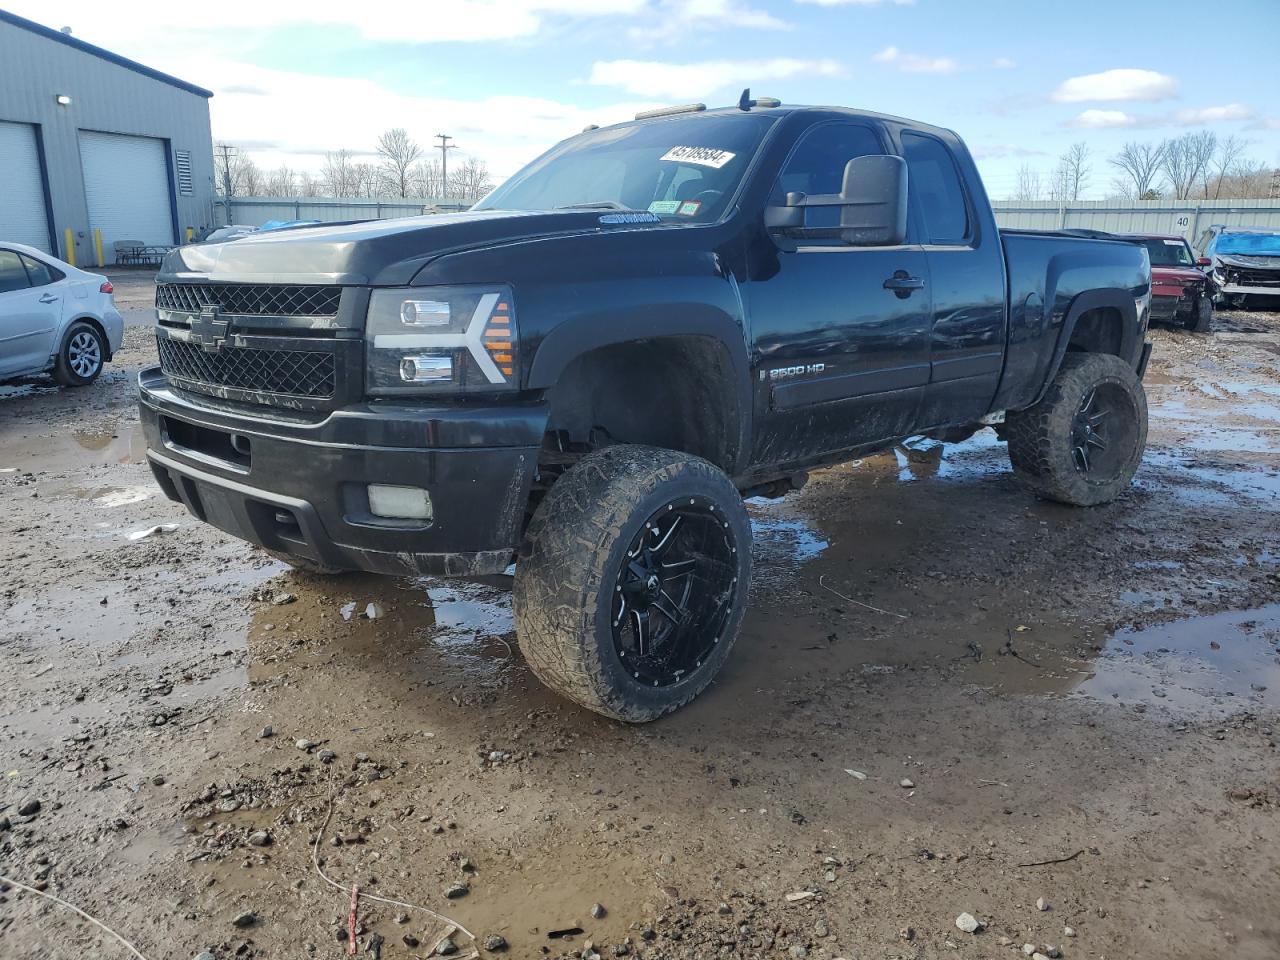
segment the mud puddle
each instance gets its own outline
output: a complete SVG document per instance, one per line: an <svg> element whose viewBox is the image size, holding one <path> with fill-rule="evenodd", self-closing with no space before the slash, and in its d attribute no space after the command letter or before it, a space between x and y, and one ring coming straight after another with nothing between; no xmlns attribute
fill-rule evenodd
<svg viewBox="0 0 1280 960"><path fill-rule="evenodd" d="M51 434L6 437L0 456L0 468L15 468L19 471L40 474L70 472L87 466L144 463L146 450L145 436L140 424L135 421L113 423L102 427L84 428Z"/></svg>

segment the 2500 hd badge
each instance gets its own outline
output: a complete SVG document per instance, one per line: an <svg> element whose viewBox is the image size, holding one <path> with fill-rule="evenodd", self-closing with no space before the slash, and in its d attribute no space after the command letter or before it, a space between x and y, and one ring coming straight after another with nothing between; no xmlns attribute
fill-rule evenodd
<svg viewBox="0 0 1280 960"><path fill-rule="evenodd" d="M745 95L736 109L675 108L564 140L465 213L309 227L172 250L157 279L158 365L140 373L140 402L150 465L161 488L196 516L306 571L466 576L499 573L515 562L514 609L520 647L535 674L566 698L620 721L650 721L689 702L710 684L731 652L747 607L753 547L744 496L783 495L815 467L850 460L918 433L954 442L991 425L1007 443L1013 473L1033 495L1087 508L1124 493L1144 452L1148 417L1143 385L1151 273L1143 245L1048 232L998 230L970 153L952 132L905 119L833 107L786 107Z"/></svg>

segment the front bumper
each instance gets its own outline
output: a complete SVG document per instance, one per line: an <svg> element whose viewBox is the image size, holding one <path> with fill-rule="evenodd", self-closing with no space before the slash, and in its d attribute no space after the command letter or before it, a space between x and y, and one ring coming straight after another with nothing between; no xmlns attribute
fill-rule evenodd
<svg viewBox="0 0 1280 960"><path fill-rule="evenodd" d="M159 368L147 368L139 374L140 412L152 471L168 498L182 502L195 517L252 543L336 567L391 574L471 576L500 572L511 562L521 531L546 419L544 404L515 403L499 406L427 406L410 403L358 403L324 414L301 414L281 408L259 410L186 393L172 387ZM433 517L430 521L380 519L370 514L366 489L369 482L422 487L432 495Z"/></svg>
<svg viewBox="0 0 1280 960"><path fill-rule="evenodd" d="M1256 285L1229 282L1214 285L1221 295L1250 295L1280 297L1280 281L1273 285Z"/></svg>

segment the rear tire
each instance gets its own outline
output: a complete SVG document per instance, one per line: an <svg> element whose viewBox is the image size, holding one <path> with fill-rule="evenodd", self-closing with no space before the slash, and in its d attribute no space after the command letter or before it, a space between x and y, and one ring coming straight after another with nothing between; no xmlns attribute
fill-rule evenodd
<svg viewBox="0 0 1280 960"><path fill-rule="evenodd" d="M689 703L709 685L730 653L744 615L751 571L751 530L741 496L724 472L705 460L661 448L621 444L589 454L558 480L536 510L527 533L528 552L516 564L513 599L519 645L535 675L552 690L599 714L627 722L648 722Z"/></svg>
<svg viewBox="0 0 1280 960"><path fill-rule="evenodd" d="M1070 505L1090 506L1112 501L1129 486L1144 451L1148 425L1145 391L1133 369L1119 357L1105 354L1071 353L1064 358L1059 371L1041 401L1031 408L1007 414L1006 423L1009 455L1018 481L1038 495Z"/></svg>
<svg viewBox="0 0 1280 960"><path fill-rule="evenodd" d="M1213 310L1212 299L1206 294L1201 294L1197 299L1187 325L1192 332L1205 333L1210 331Z"/></svg>
<svg viewBox="0 0 1280 960"><path fill-rule="evenodd" d="M299 571L315 575L330 576L351 572L343 568L330 566L310 559L275 550L264 548L266 553L275 559L285 563Z"/></svg>
<svg viewBox="0 0 1280 960"><path fill-rule="evenodd" d="M58 383L67 387L85 386L93 382L101 373L107 352L106 340L96 326L81 319L71 324L64 337L54 368L53 374Z"/></svg>

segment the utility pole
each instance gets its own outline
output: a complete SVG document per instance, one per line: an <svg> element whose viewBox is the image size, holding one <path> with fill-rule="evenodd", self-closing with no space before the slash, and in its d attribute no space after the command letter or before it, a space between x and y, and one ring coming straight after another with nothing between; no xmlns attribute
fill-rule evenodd
<svg viewBox="0 0 1280 960"><path fill-rule="evenodd" d="M442 199L447 199L448 193L447 164L447 150L456 148L456 144L451 144L447 141L453 140L453 136L442 134L437 134L436 137L441 142L436 146L440 149L442 157L441 173Z"/></svg>

